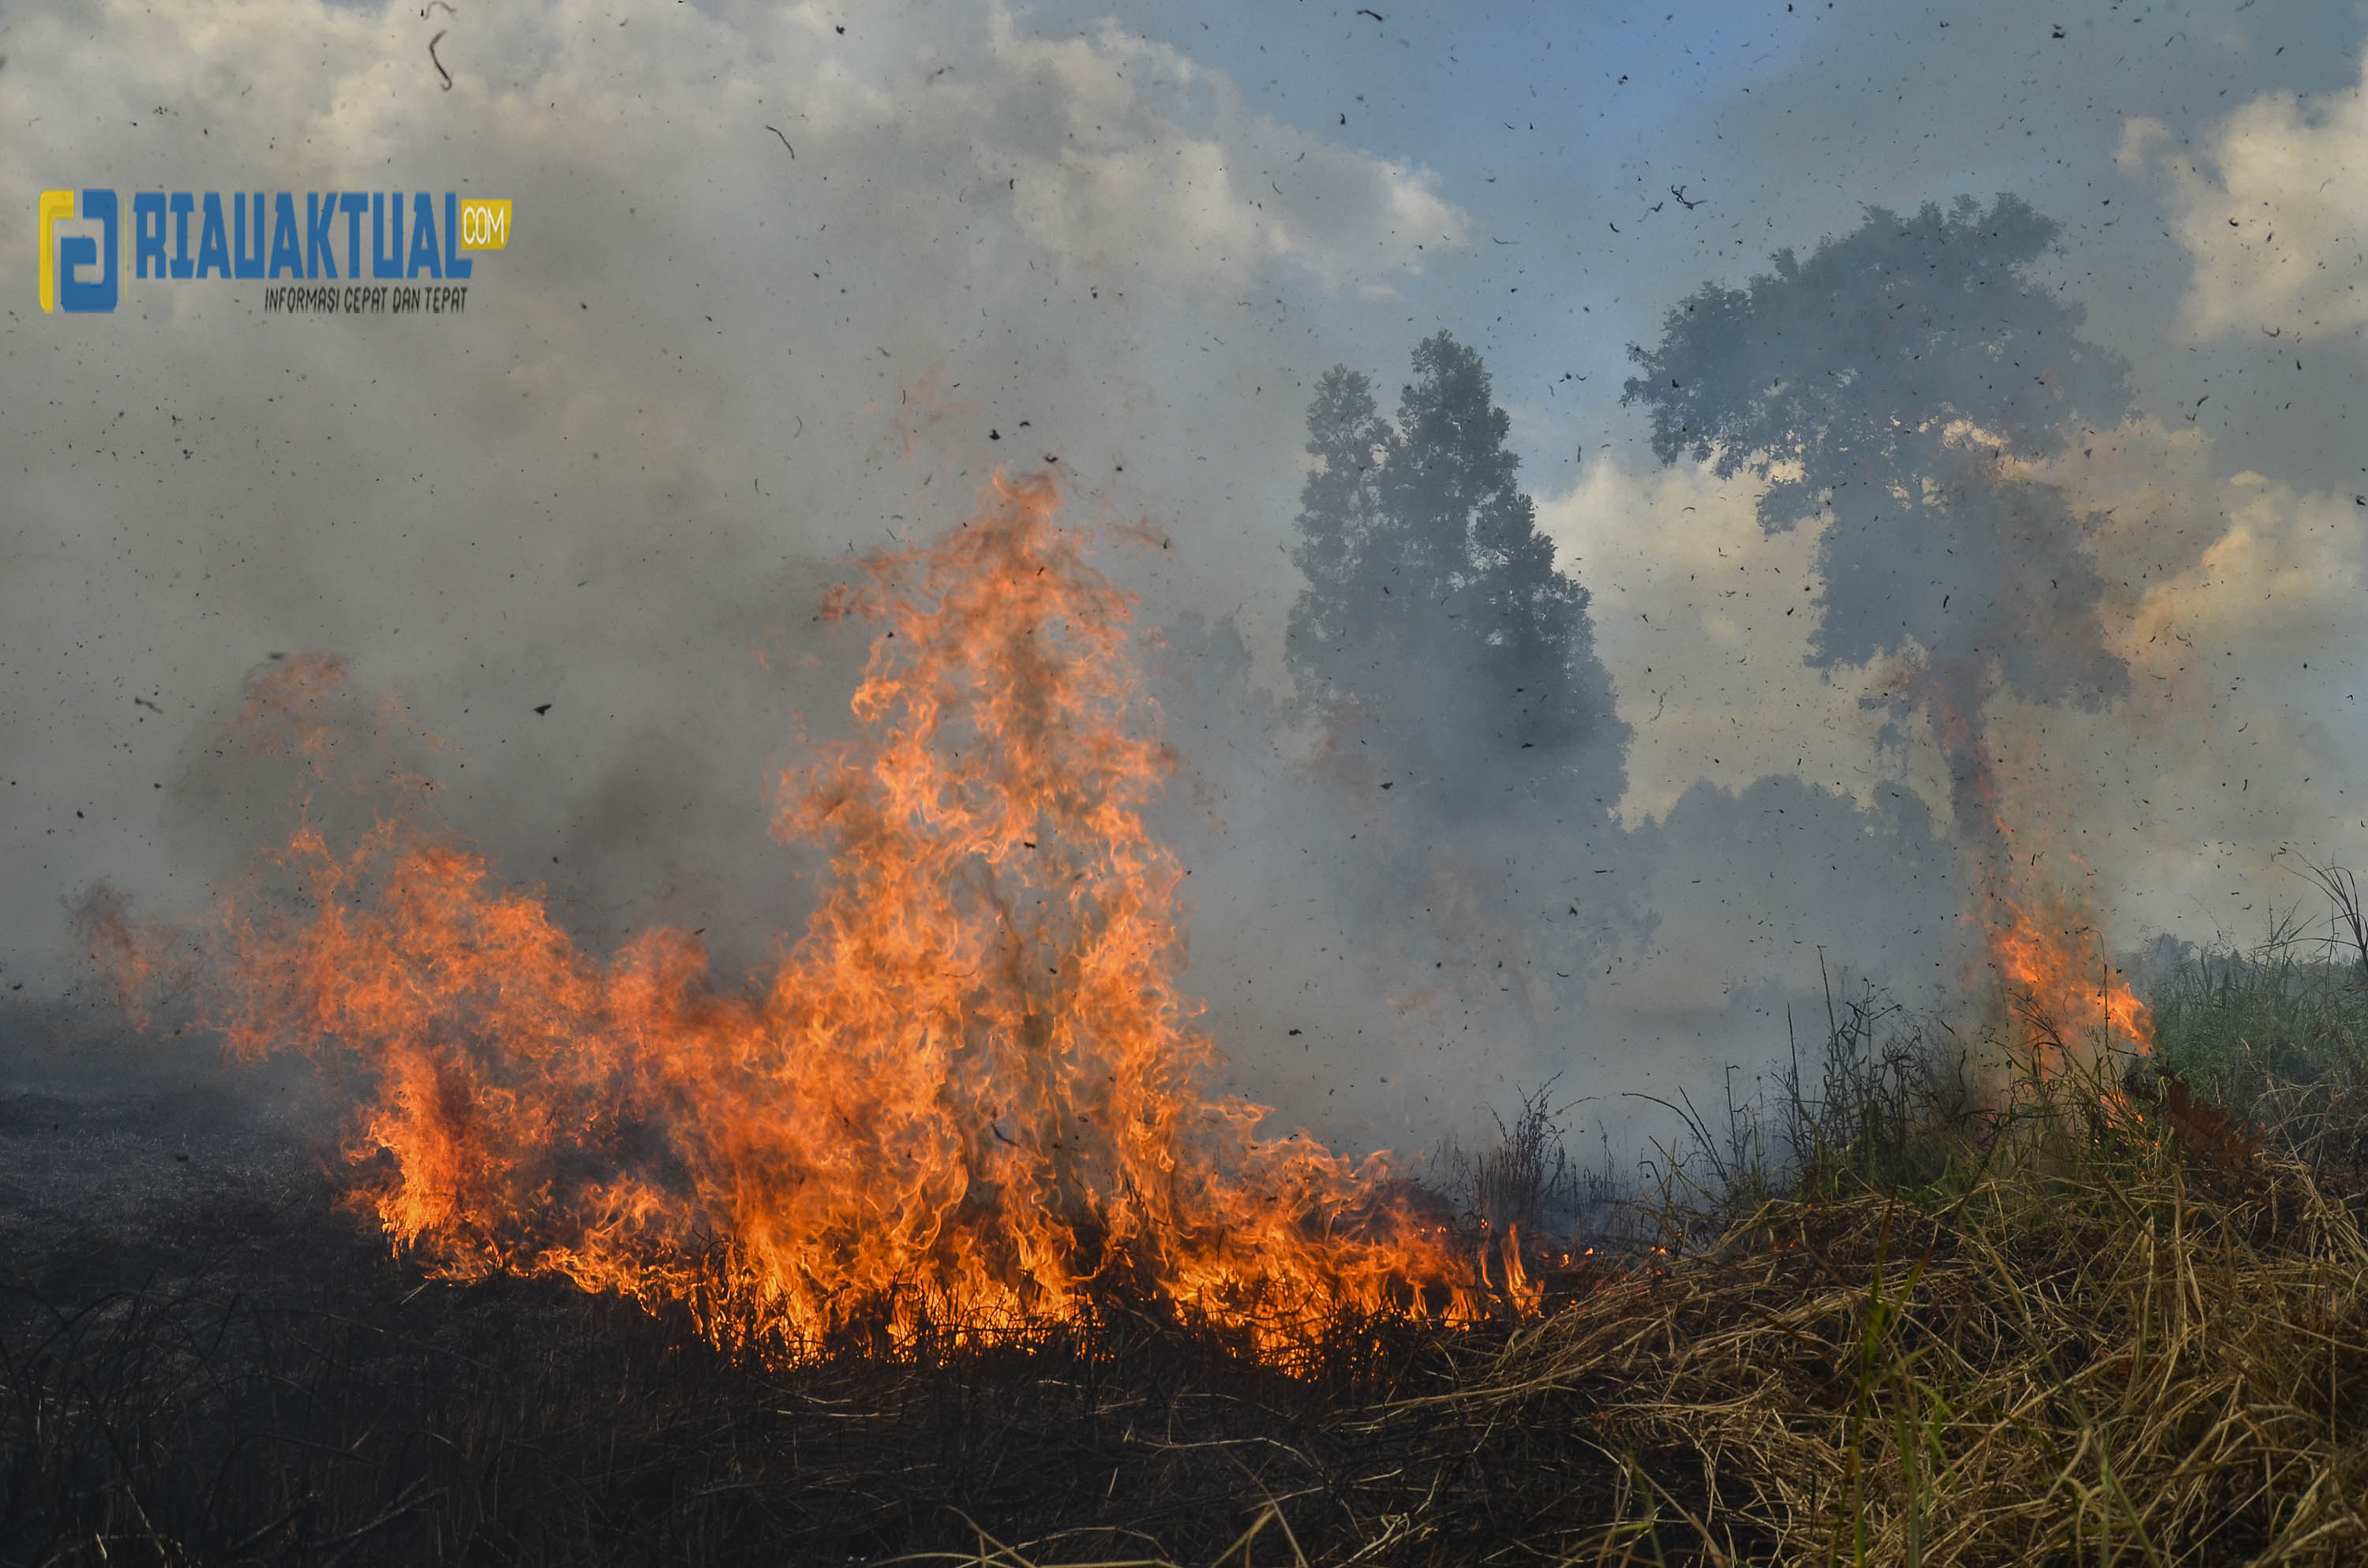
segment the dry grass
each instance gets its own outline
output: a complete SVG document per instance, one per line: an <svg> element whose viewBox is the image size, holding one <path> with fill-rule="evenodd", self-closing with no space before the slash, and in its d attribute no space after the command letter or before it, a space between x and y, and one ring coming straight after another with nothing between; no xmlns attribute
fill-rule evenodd
<svg viewBox="0 0 2368 1568"><path fill-rule="evenodd" d="M2018 1562L2356 1563L2368 1552L2368 1250L2356 1212L2296 1164L2266 1160L2238 1176L2158 1141L2069 1165L1986 1174L1941 1214L1875 1196L1834 1204L1770 1202L1747 1218L1722 1249L1609 1290L1527 1332L1468 1386L1429 1402L1459 1423L1527 1420L1567 1390L1591 1389L1590 1437L1630 1481L1615 1519L1554 1551L1587 1560L1960 1564Z"/></svg>
<svg viewBox="0 0 2368 1568"><path fill-rule="evenodd" d="M313 1187L265 1207L234 1193L146 1210L135 1247L15 1227L0 1246L0 1563L934 1562L985 1568L1224 1563L2338 1564L2368 1561L2368 1189L2354 1158L2348 978L2219 971L2219 1011L2197 990L2174 1046L2183 1061L2254 1074L2233 1118L2155 1072L2116 1063L2047 1081L2004 1072L1862 996L1836 1006L1815 1079L1699 1134L1629 1229L1659 1244L1551 1280L1556 1310L1538 1321L1453 1335L1403 1322L1340 1323L1293 1377L1244 1363L1210 1336L1123 1302L1032 1342L916 1365L848 1355L788 1372L737 1363L625 1305L518 1280L427 1290ZM1474 1221L1536 1222L1566 1176L1532 1108L1474 1172ZM2321 1078L2285 1076L2277 1029L2308 1027ZM2243 1017L2216 1046L2208 1021Z"/></svg>

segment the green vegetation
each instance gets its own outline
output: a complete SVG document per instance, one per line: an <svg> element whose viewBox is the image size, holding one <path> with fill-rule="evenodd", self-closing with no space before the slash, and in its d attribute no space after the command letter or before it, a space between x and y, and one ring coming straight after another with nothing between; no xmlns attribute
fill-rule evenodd
<svg viewBox="0 0 2368 1568"><path fill-rule="evenodd" d="M2368 915L2356 877L2340 869L2311 867L2309 872L2328 899L2326 934L2314 936L2292 915L2278 920L2263 941L2251 949L2162 954L2150 997L2155 1010L2157 1063L2191 1083L2197 1096L2262 1129L2278 1147L2316 1165L2342 1168L2349 1181L2368 1181Z"/></svg>

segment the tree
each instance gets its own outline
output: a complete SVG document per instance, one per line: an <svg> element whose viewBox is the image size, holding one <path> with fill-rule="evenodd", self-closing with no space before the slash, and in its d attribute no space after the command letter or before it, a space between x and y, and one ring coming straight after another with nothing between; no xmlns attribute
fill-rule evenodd
<svg viewBox="0 0 2368 1568"><path fill-rule="evenodd" d="M1519 458L1506 447L1509 418L1491 403L1490 380L1478 356L1442 332L1418 345L1395 426L1379 414L1367 377L1340 367L1323 376L1310 409L1308 453L1317 460L1304 484L1294 561L1308 580L1290 619L1290 657L1304 696L1342 753L1361 752L1373 770L1443 789L1447 799L1466 808L1485 799L1575 790L1608 811L1622 790L1627 727L1617 719L1609 677L1594 653L1587 590L1555 568L1553 542L1537 532L1533 502L1516 486Z"/></svg>
<svg viewBox="0 0 2368 1568"><path fill-rule="evenodd" d="M1713 462L1722 478L1745 471L1771 483L1759 508L1762 526L1778 532L1831 508L1818 552L1824 585L1813 664L1861 663L1916 642L1939 667L1977 667L2026 699L2095 706L2126 688L2127 669L2105 644L2097 608L2103 584L2083 545L2100 519L2074 516L2055 488L2018 475L2017 466L2061 454L2080 424L2119 423L2130 404L2126 366L2078 336L2084 312L2032 279L2027 269L2053 245L2060 226L2009 194L1986 211L1964 197L1947 213L1929 202L1910 220L1874 207L1853 234L1825 243L1804 263L1787 249L1745 290L1706 285L1669 312L1659 347L1629 351L1643 373L1626 381L1622 401L1650 409L1656 456Z"/></svg>

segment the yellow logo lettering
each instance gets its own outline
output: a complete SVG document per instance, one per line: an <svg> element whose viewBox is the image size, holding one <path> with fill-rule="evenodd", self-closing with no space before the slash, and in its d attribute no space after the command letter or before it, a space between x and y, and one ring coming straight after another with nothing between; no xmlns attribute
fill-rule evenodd
<svg viewBox="0 0 2368 1568"><path fill-rule="evenodd" d="M512 202L507 199L463 199L460 204L461 251L499 251L505 248L509 235Z"/></svg>
<svg viewBox="0 0 2368 1568"><path fill-rule="evenodd" d="M73 220L75 210L75 197L71 189L40 191L38 200L38 233L39 249L38 285L40 308L45 312L54 312L57 307L57 248L53 233L55 223L61 220Z"/></svg>

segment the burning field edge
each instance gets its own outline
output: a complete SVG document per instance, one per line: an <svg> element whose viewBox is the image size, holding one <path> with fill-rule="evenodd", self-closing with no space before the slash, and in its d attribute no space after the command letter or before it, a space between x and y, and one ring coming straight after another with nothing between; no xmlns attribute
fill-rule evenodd
<svg viewBox="0 0 2368 1568"><path fill-rule="evenodd" d="M1174 1314L1115 1294L1012 1344L839 1351L790 1369L715 1349L679 1307L655 1313L545 1278L428 1284L337 1199L320 1150L205 1108L190 1166L222 1171L97 1221L16 1203L0 1311L0 1562L2348 1562L2368 1542L2368 969L2286 948L2192 959L2157 983L2158 1061L2100 1059L2069 1073L1988 1072L1981 1048L1861 993L1839 1002L1824 1045L1769 1104L1736 1108L1666 1153L1661 1187L1597 1218L1595 1255L1546 1278L1546 1311L1452 1327L1399 1313L1339 1315L1288 1373ZM1465 1167L1468 1231L1526 1203L1543 1235L1559 1166L1548 1123L1533 1118ZM76 1116L104 1133L104 1111L28 1095L6 1104L12 1187ZM111 1165L171 1160L150 1106L120 1117Z"/></svg>

